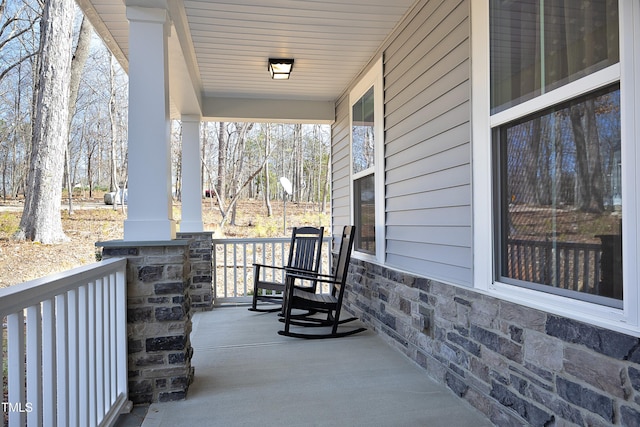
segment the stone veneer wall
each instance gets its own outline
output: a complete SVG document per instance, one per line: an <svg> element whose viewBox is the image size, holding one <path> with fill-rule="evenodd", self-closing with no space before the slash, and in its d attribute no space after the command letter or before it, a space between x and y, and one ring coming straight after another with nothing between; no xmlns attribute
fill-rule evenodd
<svg viewBox="0 0 640 427"><path fill-rule="evenodd" d="M567 425L610 426L640 426L640 339L497 299L463 288L444 284L357 260L352 260L346 304L347 310L357 315L392 345L402 351L426 370L429 374L485 414L497 426L530 425L534 426ZM452 426L456 419L452 414Z"/></svg>
<svg viewBox="0 0 640 427"><path fill-rule="evenodd" d="M184 399L194 374L191 366L192 350L189 336L191 331L191 304L189 294L191 279L191 266L189 254L190 240L175 240L168 242L141 243L116 241L100 243L103 258L127 257L127 311L129 399L135 404L169 401Z"/></svg>
<svg viewBox="0 0 640 427"><path fill-rule="evenodd" d="M182 239L190 240L191 280L190 291L191 307L192 311L207 311L213 309L213 295L212 280L213 276L212 267L212 244L213 232L182 232L177 234L177 238Z"/></svg>

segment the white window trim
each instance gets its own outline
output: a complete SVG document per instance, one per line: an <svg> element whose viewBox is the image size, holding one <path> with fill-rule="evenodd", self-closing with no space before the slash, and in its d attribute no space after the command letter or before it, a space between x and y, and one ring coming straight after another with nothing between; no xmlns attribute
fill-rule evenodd
<svg viewBox="0 0 640 427"><path fill-rule="evenodd" d="M634 141L640 140L640 84L635 80L640 70L640 29L640 4L632 0L619 1L620 27L620 65L616 65L501 113L490 116L489 35L489 0L471 2L472 66L472 143L473 165L473 226L474 288L498 298L636 336L640 336L640 292L638 282L639 277L637 263L640 246L638 235L638 213L640 209L640 197L636 196L638 189L638 169L640 165L640 150L636 149ZM554 103L590 90L594 84L617 81L620 75L623 176L623 270L623 309L618 309L502 283L495 279L493 185L491 127L507 122L517 114L540 108L552 99Z"/></svg>
<svg viewBox="0 0 640 427"><path fill-rule="evenodd" d="M385 217L384 164L384 111L383 60L381 56L349 93L349 120L350 160L349 164L350 176L350 193L351 223L355 222L355 208L353 199L354 191L354 180L360 177L369 175L373 169L375 188L375 224L376 256L353 250L353 257L382 264L385 260ZM375 149L374 167L353 174L352 106L373 86L374 88L374 108L375 122L374 127Z"/></svg>

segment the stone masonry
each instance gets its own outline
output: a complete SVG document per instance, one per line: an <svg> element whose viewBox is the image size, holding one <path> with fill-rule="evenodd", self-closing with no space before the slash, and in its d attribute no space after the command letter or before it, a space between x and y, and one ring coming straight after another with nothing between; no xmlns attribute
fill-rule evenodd
<svg viewBox="0 0 640 427"><path fill-rule="evenodd" d="M358 260L352 260L346 304L347 310L358 316L381 336L424 368L428 374L476 407L498 426L528 425L535 426L640 426L640 339L501 300L467 289L422 278Z"/></svg>
<svg viewBox="0 0 640 427"><path fill-rule="evenodd" d="M189 336L191 331L191 304L189 293L191 282L191 263L189 253L190 240L175 240L167 242L142 243L117 241L98 243L103 247L102 258L127 257L127 311L129 399L135 404L169 401L184 399L193 377L193 370L191 366L192 349Z"/></svg>
<svg viewBox="0 0 640 427"><path fill-rule="evenodd" d="M212 268L212 240L213 232L192 232L188 233L178 233L177 238L191 241L190 248L191 272L190 298L192 311L207 311L213 309L213 296L212 279L213 275Z"/></svg>

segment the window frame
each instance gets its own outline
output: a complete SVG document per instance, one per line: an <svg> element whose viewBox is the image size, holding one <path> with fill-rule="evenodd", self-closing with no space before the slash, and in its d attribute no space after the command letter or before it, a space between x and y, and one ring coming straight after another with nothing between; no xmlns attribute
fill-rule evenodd
<svg viewBox="0 0 640 427"><path fill-rule="evenodd" d="M375 190L375 255L353 249L353 257L379 263L384 263L385 257L385 212L384 169L384 127L383 60L380 56L349 93L349 149L350 205L351 223L355 225L355 203L354 198L355 194L354 183L357 179L373 174ZM374 90L374 166L358 172L353 173L353 106L372 86Z"/></svg>
<svg viewBox="0 0 640 427"><path fill-rule="evenodd" d="M489 0L471 2L472 64L471 76L472 90L473 212L474 287L493 296L533 308L569 317L640 337L640 293L638 289L638 269L635 264L640 250L637 222L640 209L640 197L636 197L638 176L636 171L640 166L640 150L636 149L634 141L640 137L640 84L633 78L640 70L640 43L634 41L640 39L640 5L630 0L620 0L619 6L620 62L493 115L490 114L490 39ZM492 130L501 125L619 81L621 94L622 184L623 201L622 216L624 235L629 237L623 239L623 261L623 295L623 305L620 309L512 285L498 281L495 273L497 241L495 231L496 218L493 163Z"/></svg>

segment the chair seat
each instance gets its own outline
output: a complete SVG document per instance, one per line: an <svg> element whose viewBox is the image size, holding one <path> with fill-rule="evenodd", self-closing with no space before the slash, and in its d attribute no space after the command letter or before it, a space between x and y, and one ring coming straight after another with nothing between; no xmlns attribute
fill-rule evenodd
<svg viewBox="0 0 640 427"><path fill-rule="evenodd" d="M305 306L311 308L321 308L336 305L338 301L336 297L330 294L323 294L311 293L302 289L296 288L293 292L293 297L296 301Z"/></svg>

